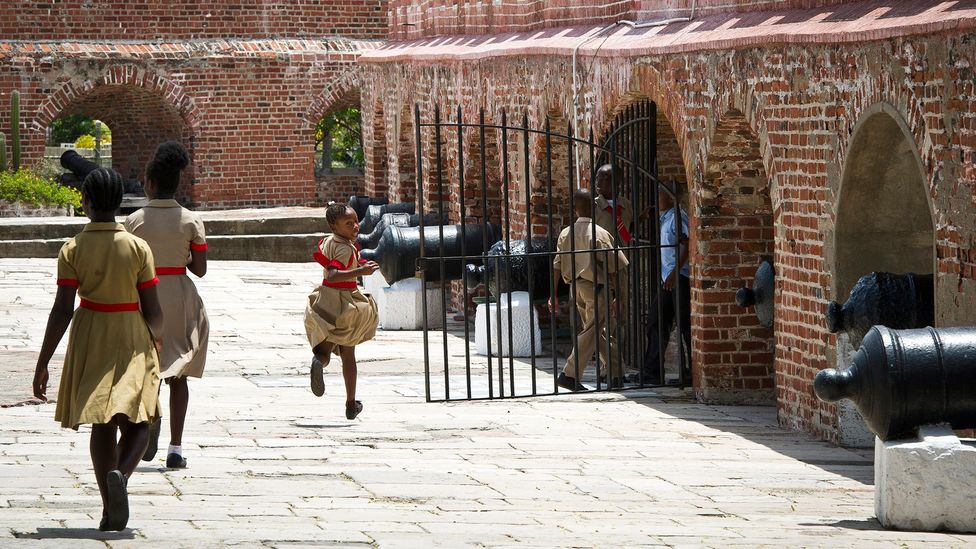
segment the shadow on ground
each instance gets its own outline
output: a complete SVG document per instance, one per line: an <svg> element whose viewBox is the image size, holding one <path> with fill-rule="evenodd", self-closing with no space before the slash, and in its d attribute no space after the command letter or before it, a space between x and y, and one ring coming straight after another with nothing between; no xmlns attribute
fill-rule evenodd
<svg viewBox="0 0 976 549"><path fill-rule="evenodd" d="M81 539L105 541L135 539L134 530L128 529L118 532L103 532L93 528L37 528L36 532L15 532L15 537L19 539L33 539L37 540L50 539Z"/></svg>

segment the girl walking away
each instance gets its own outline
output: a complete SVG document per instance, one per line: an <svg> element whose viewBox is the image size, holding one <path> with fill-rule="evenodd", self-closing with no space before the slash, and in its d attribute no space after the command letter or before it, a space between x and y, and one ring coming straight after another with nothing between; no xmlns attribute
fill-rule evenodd
<svg viewBox="0 0 976 549"><path fill-rule="evenodd" d="M155 259L159 281L158 290L164 318L162 337L164 343L160 355L161 376L169 387L170 419L170 441L166 462L167 468L185 468L187 463L181 445L189 398L187 377L201 378L204 372L209 332L209 323L205 308L194 284L186 274L188 270L198 277L203 277L207 270L207 247L203 222L198 215L185 209L174 199L182 170L189 164L189 156L181 144L172 141L161 144L147 167L145 190L150 201L146 207L130 215L125 222L125 229L148 242ZM150 439L143 461L152 461L157 451L161 423L157 422L151 426Z"/></svg>
<svg viewBox="0 0 976 549"><path fill-rule="evenodd" d="M357 278L371 274L380 268L376 262L360 260L356 238L359 233L359 220L354 210L344 204L330 203L326 210L326 219L333 233L320 242L313 258L324 267L324 279L321 286L309 295L304 322L308 340L313 350L311 369L311 390L317 397L324 394L323 368L329 364L331 354L335 353L341 358L346 394L346 419L354 420L364 407L356 398L357 367L354 347L373 338L378 324L377 306L370 296L362 293L357 286Z"/></svg>
<svg viewBox="0 0 976 549"><path fill-rule="evenodd" d="M80 424L91 423L90 454L103 504L100 530L123 530L129 518L127 482L148 445L149 423L160 417L158 402L159 373L157 350L163 323L156 286L153 257L148 243L124 231L113 215L122 202L123 186L120 176L112 170L96 169L85 178L82 189L82 205L91 222L60 250L57 266L58 290L48 322L36 368L33 387L35 397L46 401L49 362L70 323L71 327L54 417L64 427L77 430ZM76 292L81 297L80 308L73 310Z"/></svg>

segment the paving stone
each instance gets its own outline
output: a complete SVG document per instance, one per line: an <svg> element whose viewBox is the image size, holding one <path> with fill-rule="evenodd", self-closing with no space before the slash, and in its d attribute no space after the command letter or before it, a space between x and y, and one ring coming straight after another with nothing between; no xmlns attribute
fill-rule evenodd
<svg viewBox="0 0 976 549"><path fill-rule="evenodd" d="M563 395L556 398L426 404L420 332L383 333L360 348L359 396L367 407L358 420L345 421L342 383L337 364L327 370L327 394L316 399L307 388L307 359L300 306L318 274L312 264L259 264L288 285L245 282L256 263L214 261L198 286L211 316L213 331L206 377L191 382L191 402L184 446L191 466L177 471L164 469L162 456L139 467L130 485L133 529L113 537L94 531L101 506L88 454L89 429L63 430L53 422L53 404L0 408L0 546L217 547L227 546L300 547L773 547L964 547L976 543L974 536L884 531L873 518L872 452L844 450L777 426L775 408L699 405L678 389L614 394ZM0 403L25 398L53 294L54 260L0 260L0 339L21 349L0 359ZM463 346L457 335L448 336L452 354Z"/></svg>

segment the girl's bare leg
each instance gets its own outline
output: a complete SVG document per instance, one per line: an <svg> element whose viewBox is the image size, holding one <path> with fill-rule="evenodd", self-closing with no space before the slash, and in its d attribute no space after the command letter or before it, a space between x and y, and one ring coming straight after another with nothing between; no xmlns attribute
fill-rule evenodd
<svg viewBox="0 0 976 549"><path fill-rule="evenodd" d="M323 341L316 346L313 350L313 354L322 362L323 366L327 366L330 361L332 353L335 347L334 343Z"/></svg>
<svg viewBox="0 0 976 549"><path fill-rule="evenodd" d="M170 445L175 446L181 446L182 437L188 405L189 393L187 379L185 376L178 378L172 378L168 384L170 392L170 418L171 434Z"/></svg>
<svg viewBox="0 0 976 549"><path fill-rule="evenodd" d="M346 400L347 404L355 402L356 398L357 368L354 346L341 346L339 347L342 364L342 371L346 392Z"/></svg>
<svg viewBox="0 0 976 549"><path fill-rule="evenodd" d="M126 416L119 414L115 417L121 433L118 444L118 459L117 468L128 479L141 460L149 441L149 423L131 423Z"/></svg>
<svg viewBox="0 0 976 549"><path fill-rule="evenodd" d="M118 450L116 438L116 426L112 424L93 424L90 439L90 451L94 472L103 504L103 510L107 505L107 482L106 477L109 472L118 468Z"/></svg>

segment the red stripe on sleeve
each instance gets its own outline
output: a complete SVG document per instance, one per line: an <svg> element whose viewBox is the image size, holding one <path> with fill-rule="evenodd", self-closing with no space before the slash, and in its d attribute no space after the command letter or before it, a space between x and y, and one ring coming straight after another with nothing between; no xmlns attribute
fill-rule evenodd
<svg viewBox="0 0 976 549"><path fill-rule="evenodd" d="M159 280L155 275L153 278L144 282L137 284L137 289L141 290L142 289L148 288L158 284Z"/></svg>
<svg viewBox="0 0 976 549"><path fill-rule="evenodd" d="M77 279L59 278L57 280L57 285L62 286L71 286L77 288L79 287L79 282Z"/></svg>
<svg viewBox="0 0 976 549"><path fill-rule="evenodd" d="M191 250L196 251L207 251L208 249L208 245L206 242L201 244L191 242L190 245Z"/></svg>
<svg viewBox="0 0 976 549"><path fill-rule="evenodd" d="M333 267L339 270L346 270L347 266L342 264L338 261L333 259L325 266L328 267Z"/></svg>
<svg viewBox="0 0 976 549"><path fill-rule="evenodd" d="M324 267L329 267L329 260L322 253L318 252L314 252L313 257L315 261Z"/></svg>

